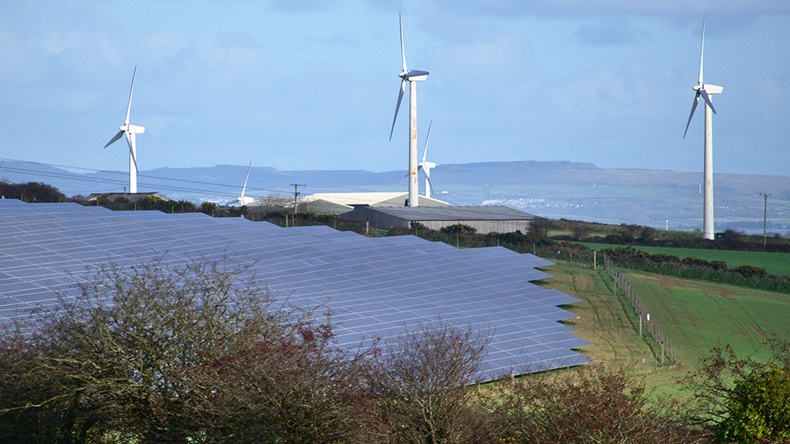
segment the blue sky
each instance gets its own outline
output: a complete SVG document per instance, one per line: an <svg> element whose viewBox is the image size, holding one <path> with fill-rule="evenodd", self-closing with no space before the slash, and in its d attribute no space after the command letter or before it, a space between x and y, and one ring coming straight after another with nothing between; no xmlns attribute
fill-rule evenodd
<svg viewBox="0 0 790 444"><path fill-rule="evenodd" d="M702 171L703 115L699 109L685 140L681 139L696 85L703 13L707 13L704 81L724 86L724 94L714 97L714 164L716 172L789 175L790 97L790 3L785 0L671 0L656 2L567 0L559 1L488 0L416 1L337 0L115 1L72 0L56 2L31 0L3 4L0 22L0 157L93 169L126 171L128 161L124 141L102 150L122 123L134 64L138 64L131 123L147 127L138 140L139 169L227 164L269 166L282 170L332 169L397 170L407 168L408 105L405 100L391 143L388 138L400 80L399 12L403 16L408 68L431 71L427 81L419 84L418 111L421 151L429 121L433 121L429 157L438 164L520 160L570 160L610 167Z"/></svg>

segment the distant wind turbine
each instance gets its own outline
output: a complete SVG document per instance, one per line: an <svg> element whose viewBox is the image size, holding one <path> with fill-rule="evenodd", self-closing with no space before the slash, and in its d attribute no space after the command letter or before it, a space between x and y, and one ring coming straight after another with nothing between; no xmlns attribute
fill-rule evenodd
<svg viewBox="0 0 790 444"><path fill-rule="evenodd" d="M399 13L400 34L402 61L402 70L399 76L402 80L400 86L397 102L390 135L390 141L391 141L400 106L405 92L405 85L408 81L410 90L409 155L409 175L408 206L415 207L419 206L418 187L418 164L417 141L417 109L416 82L423 81L427 79L429 72L420 70L408 70L406 60L402 26L402 18Z"/></svg>
<svg viewBox="0 0 790 444"><path fill-rule="evenodd" d="M422 162L419 163L419 169L422 169L425 175L426 180L425 185L425 196L430 199L431 195L432 187L430 175L430 170L438 165L432 162L427 161L427 151L430 134L432 125L432 120L429 124L428 132L427 133Z"/></svg>
<svg viewBox="0 0 790 444"><path fill-rule="evenodd" d="M252 160L248 166L248 170L245 179L241 194L237 199L238 204L241 206L247 205L255 201L253 197L245 196L246 188L251 168Z"/></svg>
<svg viewBox="0 0 790 444"><path fill-rule="evenodd" d="M705 18L703 18L702 37L700 56L698 84L692 88L696 91L691 110L683 137L685 138L696 108L699 102L701 96L705 103L704 148L704 191L703 204L704 208L703 215L703 238L711 240L714 239L714 215L713 192L713 153L712 116L716 111L712 103L711 95L722 93L724 87L703 83L703 74L704 39L705 31Z"/></svg>
<svg viewBox="0 0 790 444"><path fill-rule="evenodd" d="M124 123L120 128L118 133L103 147L106 148L118 140L125 135L129 146L129 193L137 193L137 176L138 170L136 158L136 135L144 133L145 127L129 124L132 99L137 66L135 65Z"/></svg>

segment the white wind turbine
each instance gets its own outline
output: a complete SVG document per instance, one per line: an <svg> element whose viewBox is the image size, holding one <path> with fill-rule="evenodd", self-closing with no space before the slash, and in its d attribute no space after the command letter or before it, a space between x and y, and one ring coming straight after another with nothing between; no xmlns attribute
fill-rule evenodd
<svg viewBox="0 0 790 444"><path fill-rule="evenodd" d="M247 205L255 201L253 197L245 196L246 188L251 168L252 160L248 167L248 169L241 194L237 199L238 204L241 206Z"/></svg>
<svg viewBox="0 0 790 444"><path fill-rule="evenodd" d="M409 170L408 207L417 207L419 204L418 189L418 164L417 141L416 82L425 81L429 73L421 70L408 70L406 61L402 27L402 19L399 13L400 34L402 61L402 70L399 76L402 80L400 86L399 93L392 125L390 139L391 140L400 107L405 90L405 83L409 83L410 95L409 152Z"/></svg>
<svg viewBox="0 0 790 444"><path fill-rule="evenodd" d="M699 102L701 96L705 103L704 148L704 195L703 202L704 206L703 217L703 238L711 240L714 239L714 215L713 192L713 156L712 147L713 143L712 128L712 116L716 111L712 103L711 95L722 93L724 87L703 83L703 65L705 22L704 17L702 31L702 40L700 56L698 84L692 88L696 91L684 134L684 139L686 135L695 110Z"/></svg>
<svg viewBox="0 0 790 444"><path fill-rule="evenodd" d="M106 148L118 140L125 135L129 146L129 193L137 193L137 177L138 169L136 159L136 135L144 133L145 127L129 124L130 116L130 111L131 105L137 66L135 65L124 123L120 128L118 133L103 147Z"/></svg>
<svg viewBox="0 0 790 444"><path fill-rule="evenodd" d="M425 195L428 199L431 196L432 186L430 178L430 170L438 165L436 163L427 161L427 151L430 134L432 125L432 120L429 124L428 132L427 133L422 162L419 163L419 169L422 169L424 172L426 180L425 185Z"/></svg>

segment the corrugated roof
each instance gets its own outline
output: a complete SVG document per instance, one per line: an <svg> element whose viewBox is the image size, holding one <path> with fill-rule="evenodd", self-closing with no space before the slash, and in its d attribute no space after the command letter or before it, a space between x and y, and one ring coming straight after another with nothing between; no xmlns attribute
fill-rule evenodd
<svg viewBox="0 0 790 444"><path fill-rule="evenodd" d="M401 198L405 201L408 193L404 192L359 192L355 193L316 193L304 197L303 201L306 202L321 200L347 206L358 205L369 205L373 206L379 203L397 198ZM419 196L420 200L429 199L447 205L447 203L436 199Z"/></svg>
<svg viewBox="0 0 790 444"><path fill-rule="evenodd" d="M410 221L444 221L467 220L528 220L535 219L536 216L504 206L449 206L445 207L372 207L367 210L379 212L402 219Z"/></svg>

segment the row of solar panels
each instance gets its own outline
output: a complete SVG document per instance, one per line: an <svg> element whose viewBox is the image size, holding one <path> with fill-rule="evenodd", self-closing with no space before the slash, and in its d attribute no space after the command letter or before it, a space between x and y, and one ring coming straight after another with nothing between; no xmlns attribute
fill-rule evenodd
<svg viewBox="0 0 790 444"><path fill-rule="evenodd" d="M340 346L353 346L375 337L390 340L408 328L442 319L453 324L469 325L491 336L485 368L488 378L527 367L536 370L576 365L590 360L574 349L588 344L572 335L572 329L556 321L576 316L556 306L575 302L575 298L555 290L547 290L529 282L549 276L536 268L551 263L531 255L521 255L500 247L463 250L411 236L372 238L324 227L283 228L264 222L251 222L241 218L213 218L199 213L169 214L153 211L113 212L100 207L84 207L73 203L53 204L28 204L13 200L0 200L0 322L22 315L38 304L55 304L59 294L73 294L76 282L87 277L87 270L110 262L124 267L161 257L164 264L174 265L201 258L216 259L226 256L239 263L254 263L252 270L264 286L288 298L290 303L310 307L325 303L332 311L337 324L336 337Z"/></svg>

